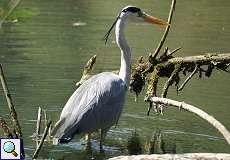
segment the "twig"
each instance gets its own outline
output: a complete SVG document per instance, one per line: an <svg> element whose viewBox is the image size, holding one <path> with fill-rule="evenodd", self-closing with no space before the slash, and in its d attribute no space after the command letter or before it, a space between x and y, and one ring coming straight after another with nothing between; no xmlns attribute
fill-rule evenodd
<svg viewBox="0 0 230 160"><path fill-rule="evenodd" d="M170 56L181 49L181 47L179 47L175 49L166 56Z"/></svg>
<svg viewBox="0 0 230 160"><path fill-rule="evenodd" d="M170 25L168 25L165 30L163 35L159 43L157 48L154 53L153 56L151 55L153 59L155 59L159 53L165 41L169 31L170 27ZM172 0L171 8L170 11L168 19L168 23L171 24L173 13L175 9L176 0Z"/></svg>
<svg viewBox="0 0 230 160"><path fill-rule="evenodd" d="M207 114L207 113L200 109L194 106L187 104L184 102L180 102L173 100L165 98L156 97L152 97L151 96L150 101L154 103L163 104L169 106L173 106L178 108L181 109L181 108L185 110L193 113L197 115L207 121L212 125L223 135L226 140L229 145L230 143L230 134L228 130L226 129L224 125L223 125L217 120L213 117Z"/></svg>
<svg viewBox="0 0 230 160"><path fill-rule="evenodd" d="M45 129L41 140L38 146L33 155L33 159L36 159L38 156L43 144L46 137L49 129L51 125L52 121L49 121L47 124L46 128Z"/></svg>
<svg viewBox="0 0 230 160"><path fill-rule="evenodd" d="M19 122L17 118L17 114L13 104L12 98L7 85L3 70L1 63L0 66L0 77L3 89L7 102L10 112L12 122L14 126L16 133L19 136L17 137L22 137L21 127L20 126Z"/></svg>
<svg viewBox="0 0 230 160"><path fill-rule="evenodd" d="M40 134L41 124L41 119L42 115L41 114L42 110L40 106L38 109L37 121L36 128L36 134L37 138L38 138Z"/></svg>
<svg viewBox="0 0 230 160"><path fill-rule="evenodd" d="M167 55L169 48L167 46L164 51L160 57L158 58L161 60L165 59L167 56Z"/></svg>
<svg viewBox="0 0 230 160"><path fill-rule="evenodd" d="M12 133L7 125L7 124L3 117L1 115L0 117L0 126L3 130L5 136L11 138L13 138L13 134Z"/></svg>
<svg viewBox="0 0 230 160"><path fill-rule="evenodd" d="M197 64L194 70L186 79L177 90L177 91L181 91L188 82L196 73L198 69Z"/></svg>

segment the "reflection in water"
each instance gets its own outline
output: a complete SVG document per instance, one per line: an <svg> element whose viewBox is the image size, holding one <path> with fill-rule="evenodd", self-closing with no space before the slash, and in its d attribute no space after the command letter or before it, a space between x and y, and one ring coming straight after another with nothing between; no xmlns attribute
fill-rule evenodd
<svg viewBox="0 0 230 160"><path fill-rule="evenodd" d="M36 119L37 107L41 106L47 110L49 119L56 121L66 101L75 89L75 84L80 78L83 65L92 55L97 54L97 62L94 72L117 70L120 64L120 55L119 50L113 42L114 34L109 40L107 45L101 40L107 29L120 9L128 4L139 6L152 15L166 19L170 7L171 1L150 0L142 1L82 0L49 1L43 0L37 1L23 0L18 9L36 8L38 14L28 18L21 19L16 23L4 23L0 31L0 61L3 65L23 130L27 155L32 155L35 144L30 137L35 129L35 121L27 121ZM129 94L118 126L109 132L105 145L109 147L106 157L110 157L128 153L124 149L129 135L135 128L143 140L151 137L155 130L160 129L166 142L176 143L176 153L195 152L225 152L229 153L230 149L219 133L207 123L191 114L168 108L163 116L151 113L150 117L146 117L146 104L142 102L143 94L139 98L139 103L134 102L134 95ZM230 1L221 0L217 1L213 0L189 1L182 0L177 2L177 7L173 24L166 43L172 49L182 45L182 50L176 54L180 56L193 55L205 52L229 52L230 28L229 9ZM230 129L229 112L229 83L230 75L216 70L212 77L202 79L194 78L178 97L174 90L170 88L168 97L175 99L182 100L200 107L212 115ZM148 25L143 25L141 30L136 26L129 26L126 32L130 45L133 49L133 62L139 55L145 55L149 52L154 50L164 30ZM54 146L47 144L42 152L41 158L67 159L83 159L88 156L80 149L76 149L75 143L80 145L80 137L76 137L69 145ZM0 106L7 106L2 92L0 92ZM1 107L0 113L7 118L8 111L6 107ZM73 26L74 23L84 23L87 25ZM98 155L96 146L93 155ZM207 139L199 135L208 135Z"/></svg>

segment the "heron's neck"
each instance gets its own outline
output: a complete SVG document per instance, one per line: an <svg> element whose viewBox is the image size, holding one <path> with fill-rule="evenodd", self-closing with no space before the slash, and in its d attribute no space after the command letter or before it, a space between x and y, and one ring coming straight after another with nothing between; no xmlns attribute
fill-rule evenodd
<svg viewBox="0 0 230 160"><path fill-rule="evenodd" d="M131 50L127 42L125 37L124 30L126 18L127 17L121 16L118 20L116 24L115 35L116 33L116 42L119 47L121 51L121 64L119 73L119 77L124 80L127 86L129 86L130 77L131 71Z"/></svg>

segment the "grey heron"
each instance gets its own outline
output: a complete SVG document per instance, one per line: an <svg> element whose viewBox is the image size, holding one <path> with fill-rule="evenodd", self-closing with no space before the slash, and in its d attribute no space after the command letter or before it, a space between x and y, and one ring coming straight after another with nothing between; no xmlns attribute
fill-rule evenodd
<svg viewBox="0 0 230 160"><path fill-rule="evenodd" d="M103 150L102 143L109 128L117 122L121 114L123 106L125 99L125 95L130 82L131 66L131 50L128 44L124 33L124 29L127 21L136 22L145 22L157 24L163 26L169 25L168 23L162 20L155 17L149 15L144 12L139 8L132 6L127 6L121 10L121 11L105 36L105 41L106 43L111 32L115 25L116 42L121 51L121 61L119 73L118 75L111 72L104 72L93 76L86 81L74 92L65 105L61 113L60 118L54 127L52 131L53 139L54 144L61 143L65 143L71 141L71 140L75 134L81 134L79 133L89 134L96 131L101 130L100 150Z"/></svg>

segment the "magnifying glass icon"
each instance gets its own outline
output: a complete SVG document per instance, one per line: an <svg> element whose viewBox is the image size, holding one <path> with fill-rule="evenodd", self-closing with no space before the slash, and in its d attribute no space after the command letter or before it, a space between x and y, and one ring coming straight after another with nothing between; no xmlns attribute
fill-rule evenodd
<svg viewBox="0 0 230 160"><path fill-rule="evenodd" d="M15 152L15 146L13 142L9 141L8 141L3 144L3 148L6 153L10 153L14 155L16 158L18 155L19 154Z"/></svg>

